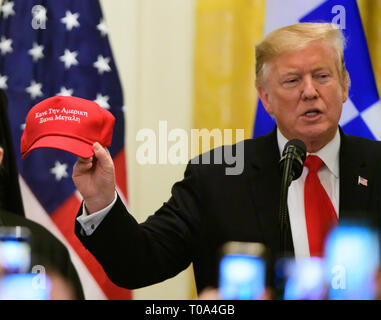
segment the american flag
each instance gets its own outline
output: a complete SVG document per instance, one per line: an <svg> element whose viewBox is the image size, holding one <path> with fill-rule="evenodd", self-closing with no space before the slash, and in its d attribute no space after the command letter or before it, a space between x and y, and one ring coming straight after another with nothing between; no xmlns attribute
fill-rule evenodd
<svg viewBox="0 0 381 320"><path fill-rule="evenodd" d="M15 151L20 150L20 141L28 111L37 103L49 97L57 95L71 95L95 101L102 107L112 112L116 119L110 152L115 162L118 188L119 193L126 201L127 193L124 141L125 129L124 123L125 111L121 86L108 39L108 31L98 0L17 0L11 1L3 0L0 7L0 88L4 90L8 99L8 110L14 142ZM108 279L100 265L80 243L74 234L74 219L81 202L79 194L76 190L71 178L73 165L77 159L74 155L53 149L40 149L33 152L24 161L17 153L17 162L20 174L20 180L27 217L37 221L48 227L68 245L83 285L86 299L131 299L131 292L116 286Z"/></svg>
<svg viewBox="0 0 381 320"><path fill-rule="evenodd" d="M358 178L358 185L362 185L366 187L367 185L368 187L368 181L367 179L360 176Z"/></svg>
<svg viewBox="0 0 381 320"><path fill-rule="evenodd" d="M355 0L307 0L303 1L295 0L267 0L266 5L265 33L284 26L301 22L324 22L335 23L340 26L347 41L347 46L344 52L346 64L351 80L351 85L348 99L343 106L343 111L339 124L345 133L372 139L381 140L381 127L379 123L381 116L381 105L372 68L366 40L361 20L359 9ZM259 100L254 127L254 137L266 134L274 127L275 122L266 112L261 102Z"/></svg>

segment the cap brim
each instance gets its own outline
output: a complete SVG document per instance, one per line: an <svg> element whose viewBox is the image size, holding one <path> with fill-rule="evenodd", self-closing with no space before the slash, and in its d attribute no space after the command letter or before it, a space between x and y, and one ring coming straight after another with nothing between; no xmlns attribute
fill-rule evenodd
<svg viewBox="0 0 381 320"><path fill-rule="evenodd" d="M63 136L46 136L41 138L34 143L32 145L22 156L22 160L23 159L28 156L29 153L34 150L40 148L52 148L61 150L66 151L83 158L88 158L94 155L93 149L91 144L85 142L74 138Z"/></svg>

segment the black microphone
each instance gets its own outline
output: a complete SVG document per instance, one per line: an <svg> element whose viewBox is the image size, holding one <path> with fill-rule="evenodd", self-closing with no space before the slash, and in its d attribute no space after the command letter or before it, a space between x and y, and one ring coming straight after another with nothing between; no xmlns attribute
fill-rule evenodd
<svg viewBox="0 0 381 320"><path fill-rule="evenodd" d="M287 181L288 187L292 181L297 179L301 176L303 169L304 162L306 158L306 147L303 141L296 139L288 141L284 148L281 159L279 165L282 172L287 174ZM290 170L287 169L290 168Z"/></svg>
<svg viewBox="0 0 381 320"><path fill-rule="evenodd" d="M280 248L284 256L286 253L286 245L287 241L286 237L289 226L287 203L288 189L292 181L297 179L301 176L303 169L304 162L306 158L306 147L303 141L296 139L288 141L283 150L281 159L279 163L280 169L282 173L281 187L280 192L280 206L279 210L280 230L281 231L280 238Z"/></svg>

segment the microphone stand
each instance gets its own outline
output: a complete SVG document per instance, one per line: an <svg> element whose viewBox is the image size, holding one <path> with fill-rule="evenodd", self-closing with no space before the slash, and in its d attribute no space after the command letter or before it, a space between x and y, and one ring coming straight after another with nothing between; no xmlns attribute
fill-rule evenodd
<svg viewBox="0 0 381 320"><path fill-rule="evenodd" d="M303 170L303 166L306 156L306 147L302 140L294 139L288 142L285 147L279 164L282 174L282 178L280 188L279 225L280 223L280 255L276 258L285 258L290 257L291 252L287 252L288 236L291 233L290 223L287 199L288 201L288 190L292 181L300 177ZM283 297L284 284L285 279L281 276L280 283L276 284L276 289Z"/></svg>
<svg viewBox="0 0 381 320"><path fill-rule="evenodd" d="M282 256L285 256L286 252L287 236L287 232L290 227L287 202L288 196L288 189L293 179L294 172L293 172L292 168L293 152L289 152L286 156L284 163L283 173L281 182L280 197L279 217L280 219L280 247Z"/></svg>

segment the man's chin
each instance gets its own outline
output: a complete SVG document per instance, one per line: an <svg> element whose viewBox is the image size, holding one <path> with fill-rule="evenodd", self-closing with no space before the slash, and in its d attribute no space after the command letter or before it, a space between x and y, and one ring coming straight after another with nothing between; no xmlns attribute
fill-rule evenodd
<svg viewBox="0 0 381 320"><path fill-rule="evenodd" d="M311 145L319 146L318 148L325 146L328 142L332 140L335 134L337 129L330 128L324 127L320 127L320 128L316 126L302 131L300 131L298 135L300 140L302 140L308 147L308 145L313 146Z"/></svg>
<svg viewBox="0 0 381 320"><path fill-rule="evenodd" d="M317 124L312 124L305 126L302 127L299 131L300 136L303 137L310 139L319 139L331 133L328 133L335 130L326 124L322 123L315 123Z"/></svg>
<svg viewBox="0 0 381 320"><path fill-rule="evenodd" d="M316 124L302 125L295 125L292 131L283 130L282 131L280 125L279 128L283 134L285 131L284 135L288 140L293 139L299 139L307 143L308 141L325 140L331 138L333 138L336 132L337 128L338 127L334 128L326 123L314 123Z"/></svg>

